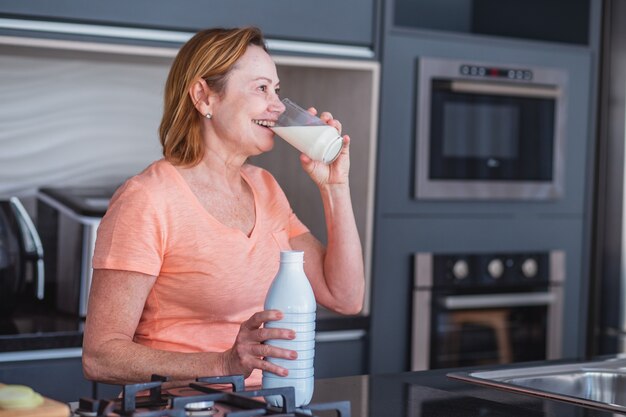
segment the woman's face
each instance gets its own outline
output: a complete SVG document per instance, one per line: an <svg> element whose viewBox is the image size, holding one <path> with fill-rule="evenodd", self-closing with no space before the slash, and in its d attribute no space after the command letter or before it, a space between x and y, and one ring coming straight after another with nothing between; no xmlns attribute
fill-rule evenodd
<svg viewBox="0 0 626 417"><path fill-rule="evenodd" d="M274 143L274 134L267 126L272 124L285 109L278 96L279 82L275 65L270 56L260 47L251 45L237 62L228 76L224 92L221 97L215 97L211 107L213 117L209 122L210 127L231 151L248 156L255 155L271 150Z"/></svg>

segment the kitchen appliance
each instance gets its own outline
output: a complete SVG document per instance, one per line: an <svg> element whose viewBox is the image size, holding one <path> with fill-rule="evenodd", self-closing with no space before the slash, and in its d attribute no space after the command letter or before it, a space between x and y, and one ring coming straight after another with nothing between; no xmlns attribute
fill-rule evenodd
<svg viewBox="0 0 626 417"><path fill-rule="evenodd" d="M37 299L42 300L44 296L44 264L42 243L31 219L21 202L16 196L5 200L0 200L0 314L4 315L9 314L14 310L18 303Z"/></svg>
<svg viewBox="0 0 626 417"><path fill-rule="evenodd" d="M113 417L117 416L154 417L168 416L172 417L229 416L244 417L248 416L273 415L286 417L317 416L318 412L331 411L338 417L350 417L351 405L349 401L312 404L302 408L295 408L295 390L291 387L251 390L246 390L244 386L244 377L239 375L199 378L194 382L182 387L164 390L162 384L168 379L154 374L151 382L126 385L122 387L122 396L106 400L82 399L73 408L73 417ZM273 407L261 399L266 396L282 396L282 407ZM230 385L231 390L222 390L225 384Z"/></svg>
<svg viewBox="0 0 626 417"><path fill-rule="evenodd" d="M95 245L96 233L102 217L105 213L116 186L108 187L88 187L40 188L37 197L38 228L40 232L45 252L45 265L48 282L47 286L58 310L82 317L86 317L89 290L92 276L92 258Z"/></svg>
<svg viewBox="0 0 626 417"><path fill-rule="evenodd" d="M563 251L556 250L549 252L515 253L450 254L416 253L413 298L411 369L415 370L493 364L559 358L561 349L561 338L563 287L565 276L565 256Z"/></svg>
<svg viewBox="0 0 626 417"><path fill-rule="evenodd" d="M418 60L418 101L417 105L415 195L419 199L557 199L563 195L564 183L564 159L567 92L567 73L561 69L519 65L509 65L425 57Z"/></svg>

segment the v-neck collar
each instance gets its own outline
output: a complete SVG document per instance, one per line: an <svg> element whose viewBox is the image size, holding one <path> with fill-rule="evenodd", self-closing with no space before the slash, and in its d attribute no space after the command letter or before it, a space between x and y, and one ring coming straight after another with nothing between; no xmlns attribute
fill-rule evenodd
<svg viewBox="0 0 626 417"><path fill-rule="evenodd" d="M250 240L256 237L259 226L259 219L261 215L259 207L259 200L256 188L253 183L245 172L245 164L240 171L240 174L242 178L248 185L252 191L255 215L254 225L249 235L248 236L245 232L238 228L227 226L214 217L200 202L184 178L170 162L163 160L163 161L174 173L176 181L181 184L181 187L183 191L193 203L197 210L203 214L208 220L218 225L222 228L233 233L237 233Z"/></svg>

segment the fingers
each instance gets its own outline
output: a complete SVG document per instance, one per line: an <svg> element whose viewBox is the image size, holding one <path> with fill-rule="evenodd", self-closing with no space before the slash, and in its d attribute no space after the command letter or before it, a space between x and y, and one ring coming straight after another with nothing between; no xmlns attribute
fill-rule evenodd
<svg viewBox="0 0 626 417"><path fill-rule="evenodd" d="M297 351L276 347L269 344L259 344L254 347L253 352L255 356L268 358L266 357L289 359L297 359Z"/></svg>
<svg viewBox="0 0 626 417"><path fill-rule="evenodd" d="M338 120L333 118L333 117L332 113L326 111L321 113L320 115L320 119L325 123L335 128L340 135L341 133L341 128L342 130L341 122Z"/></svg>
<svg viewBox="0 0 626 417"><path fill-rule="evenodd" d="M269 327L261 327L264 323L269 321L280 320L283 316L281 312L277 310L269 310L256 313L249 319L241 324L239 333L237 339L238 343L262 343L268 340L275 339L283 339L290 340L295 339L296 334L292 329Z"/></svg>
<svg viewBox="0 0 626 417"><path fill-rule="evenodd" d="M265 322L279 320L283 318L282 312L275 310L266 310L254 314L247 320L241 324L239 333L229 355L229 369L236 369L248 376L254 368L264 370L283 376L288 375L288 370L263 359L265 357L270 357L288 359L297 359L297 351L281 348L263 343L269 340L282 339L292 340L296 338L296 334L293 330L284 328L262 327Z"/></svg>
<svg viewBox="0 0 626 417"><path fill-rule="evenodd" d="M296 335L294 331L290 329L272 328L261 328L253 332L255 336L254 341L261 343L267 340L278 339L282 339L291 340L295 339Z"/></svg>
<svg viewBox="0 0 626 417"><path fill-rule="evenodd" d="M283 316L282 312L278 310L267 310L259 312L252 315L249 319L242 323L241 328L248 330L252 330L260 328L264 322L282 320Z"/></svg>
<svg viewBox="0 0 626 417"><path fill-rule="evenodd" d="M250 364L253 368L262 370L263 371L267 371L275 374L281 376L288 376L288 369L282 367L266 360L259 358L252 359Z"/></svg>
<svg viewBox="0 0 626 417"><path fill-rule="evenodd" d="M328 124L334 127L341 135L342 129L342 124L338 120L334 119L332 113L328 112L322 112L318 117L327 124ZM311 107L306 110L311 114L315 116L316 114L317 116L317 111L315 107Z"/></svg>
<svg viewBox="0 0 626 417"><path fill-rule="evenodd" d="M288 376L288 370L265 359L268 358L282 358L292 360L297 359L298 355L296 351L275 347L268 344L259 345L258 356L262 356L263 358L258 365L259 369L271 372L281 376Z"/></svg>
<svg viewBox="0 0 626 417"><path fill-rule="evenodd" d="M341 152L341 154L349 154L349 149L351 140L349 136L350 135L343 135L343 146Z"/></svg>
<svg viewBox="0 0 626 417"><path fill-rule="evenodd" d="M263 358L271 357L276 358L293 359L297 359L297 352L295 351L279 348L268 345L257 344L252 346L234 346L228 353L233 357L229 359L232 362L226 370L227 373L243 373L246 377L250 375L254 369L258 369L271 372L283 376L288 376L288 370Z"/></svg>

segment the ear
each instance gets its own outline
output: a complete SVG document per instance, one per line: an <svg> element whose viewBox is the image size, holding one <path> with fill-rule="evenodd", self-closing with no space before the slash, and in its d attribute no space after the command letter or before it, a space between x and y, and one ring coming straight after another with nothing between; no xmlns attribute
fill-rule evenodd
<svg viewBox="0 0 626 417"><path fill-rule="evenodd" d="M194 106L203 116L211 112L211 107L214 97L211 92L205 80L200 78L194 82L193 82L188 92Z"/></svg>

